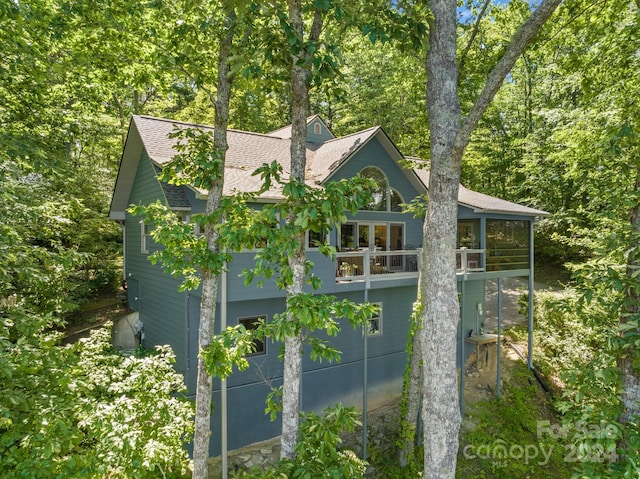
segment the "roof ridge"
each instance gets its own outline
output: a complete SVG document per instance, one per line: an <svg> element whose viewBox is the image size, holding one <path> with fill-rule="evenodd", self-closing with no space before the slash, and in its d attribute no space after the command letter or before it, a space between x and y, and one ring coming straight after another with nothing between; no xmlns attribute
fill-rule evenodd
<svg viewBox="0 0 640 479"><path fill-rule="evenodd" d="M180 120L175 120L167 118L156 117L148 115L131 115L134 117L141 118L149 120L158 121L168 123L178 124L213 130L215 129L215 126L208 125L199 123L188 122ZM288 139L272 136L268 134L232 128L227 128L227 131L237 133L257 136L271 139L288 141Z"/></svg>
<svg viewBox="0 0 640 479"><path fill-rule="evenodd" d="M333 138L325 141L323 144L325 144L337 141L337 140L341 140L346 139L350 137L363 134L367 132L374 132L372 131L379 129L383 129L379 126L375 126L366 129L355 132L342 136Z"/></svg>

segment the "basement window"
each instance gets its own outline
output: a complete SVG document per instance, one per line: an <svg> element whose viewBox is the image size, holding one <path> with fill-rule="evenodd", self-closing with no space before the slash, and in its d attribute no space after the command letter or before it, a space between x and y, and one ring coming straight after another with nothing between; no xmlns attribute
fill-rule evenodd
<svg viewBox="0 0 640 479"><path fill-rule="evenodd" d="M151 230L150 225L142 221L140 222L141 228L141 254L149 254L149 246L151 242L151 233L150 235Z"/></svg>
<svg viewBox="0 0 640 479"><path fill-rule="evenodd" d="M261 321L266 323L267 319L267 315L261 315L259 316L255 316L239 318L238 322L245 327L246 330L249 331L255 330L259 325ZM265 340L254 338L253 342L254 344L254 352L246 356L255 356L262 355L266 354L266 345L264 341Z"/></svg>
<svg viewBox="0 0 640 479"><path fill-rule="evenodd" d="M378 336L382 335L382 303L372 303L378 307L377 312L368 320L369 324L368 331L368 336Z"/></svg>

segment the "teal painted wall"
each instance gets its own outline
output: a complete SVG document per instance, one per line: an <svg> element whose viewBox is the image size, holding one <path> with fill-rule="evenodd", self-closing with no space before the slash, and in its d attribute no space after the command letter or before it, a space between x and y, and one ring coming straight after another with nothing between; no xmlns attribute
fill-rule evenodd
<svg viewBox="0 0 640 479"><path fill-rule="evenodd" d="M333 134L328 130L322 121L317 118L307 125L307 141L311 143L320 144L325 142L334 138ZM317 123L320 127L320 132L315 134L315 126Z"/></svg>
<svg viewBox="0 0 640 479"><path fill-rule="evenodd" d="M411 185L404 172L388 154L375 137L360 149L346 164L342 165L332 178L336 180L353 177L367 166L375 166L384 171L390 186L399 192L405 202L409 202L418 195L418 191ZM413 215L399 212L360 211L355 217L348 216L356 220L366 221L405 222L405 244L415 247L420 247L422 243L422 219L413 218Z"/></svg>
<svg viewBox="0 0 640 479"><path fill-rule="evenodd" d="M178 291L179 281L163 271L160 265L151 265L147 255L141 252L141 233L140 218L127 214L125 222L126 240L126 267L127 279L135 286L128 296L131 307L140 312L140 319L144 325L144 344L152 347L159 344L170 344L176 356L176 370L182 373L187 373L187 351L185 323L185 295ZM161 187L156 178L155 171L147 155L143 154L139 164L130 199L131 204L148 204L158 200L165 201ZM149 253L157 250L160 246L151 241L149 245Z"/></svg>
<svg viewBox="0 0 640 479"><path fill-rule="evenodd" d="M170 344L176 355L176 369L184 374L188 388L194 392L197 362L197 341L200 299L199 292L178 293L179 281L148 262L148 254L141 254L141 230L139 218L126 217L126 261L130 284L129 297L131 306L138 311L145 326L145 345ZM406 345L411 309L416 297L417 278L374 281L367 293L369 301L382 303L382 335L367 337L368 358L369 405L400 393L402 375L406 361ZM267 341L267 354L251 357L249 370L232 375L227 382L229 394L229 447L233 449L255 441L272 437L280 433L279 420L272 424L264 414L265 398L269 391L267 383L277 386L282 382L282 365L278 358L279 345ZM342 319L342 333L330 341L343 353L340 364L314 363L305 355L302 393L303 409L319 411L338 400L361 407L363 391L364 345L361 329L355 330ZM266 281L264 288L245 287L240 272L254 263L255 251L236 254L227 274L227 324L235 325L240 317L267 315L269 320L284 309L284 293L278 290L273 281ZM390 185L402 195L405 201L410 201L417 193L403 172L374 138L335 174L335 179L353 176L367 166L378 166L385 171ZM315 272L324 282L317 294L330 294L362 302L365 297L365 283L335 283L335 262L321 256L317 251L309 251L308 258L315 263ZM139 164L129 203L148 204L164 197L149 158L144 154ZM405 243L420 247L422 240L422 220L403 213L363 211L357 214L354 220L382 222L401 222L405 224ZM469 280L464 283L463 301L465 316L459 328L459 338L476 328L476 305L482 302L484 311L484 280ZM220 454L219 381L214 381L214 397L217 401L212 420L212 454ZM197 198L192 190L185 188L193 213L204 211L205 203ZM459 218L478 218L477 214L467 207L459 207ZM219 331L222 309L218 304L215 325ZM336 231L331 234L331 244L337 245ZM468 345L463 347L465 356L471 352ZM150 253L159 247L150 243Z"/></svg>
<svg viewBox="0 0 640 479"><path fill-rule="evenodd" d="M415 287L410 286L369 292L369 301L382 303L382 335L368 337L368 354L367 359L369 404L374 405L401 393L401 380L406 360L406 342L412 305L416 295ZM280 417L274 425L264 414L265 400L270 391L268 384L279 386L282 382L282 364L278 357L280 344L268 341L266 354L249 357L250 366L248 370L233 375L227 380L229 412L229 448L234 449L249 443L273 437L280 433ZM302 409L319 412L328 406L340 401L344 404L361 407L363 398L364 344L361 328L353 329L346 320L340 320L342 330L337 337L331 338L332 344L343 353L340 363L331 364L312 362L306 350L303 361ZM236 325L241 317L264 315L271 321L273 314L283 310L285 301L278 299L271 300L237 301L228 304L227 325ZM212 436L211 453L217 456L220 452L219 431L221 420L217 406L212 417ZM356 301L364 300L364 292L354 292L338 296L337 301L346 298ZM214 396L219 398L220 382L214 379ZM220 328L220 320L216 319L216 329ZM194 305L198 303L197 297L193 295ZM195 370L190 382L195 382Z"/></svg>

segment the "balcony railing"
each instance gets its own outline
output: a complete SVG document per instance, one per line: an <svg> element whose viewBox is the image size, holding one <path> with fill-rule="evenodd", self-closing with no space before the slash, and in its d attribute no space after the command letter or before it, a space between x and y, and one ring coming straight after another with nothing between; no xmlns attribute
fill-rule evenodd
<svg viewBox="0 0 640 479"><path fill-rule="evenodd" d="M335 266L336 270L336 282L370 281L408 277L417 277L420 259L420 250L414 250L378 251L362 250L360 251L340 252L336 254ZM456 251L456 274L463 274L485 272L485 257L486 253L484 249L473 249L461 248Z"/></svg>
<svg viewBox="0 0 640 479"><path fill-rule="evenodd" d="M456 273L465 275L468 273L481 272L485 271L485 249L469 249L464 247L456 250Z"/></svg>
<svg viewBox="0 0 640 479"><path fill-rule="evenodd" d="M336 282L364 281L405 277L417 277L419 266L419 250L413 250L377 251L361 250L360 251L342 252L336 253Z"/></svg>

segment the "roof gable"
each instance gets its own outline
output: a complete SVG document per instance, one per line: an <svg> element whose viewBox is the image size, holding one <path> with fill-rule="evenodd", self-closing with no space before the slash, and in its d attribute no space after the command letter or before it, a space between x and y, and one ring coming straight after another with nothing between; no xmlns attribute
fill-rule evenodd
<svg viewBox="0 0 640 479"><path fill-rule="evenodd" d="M321 144L336 137L331 130L318 114L316 114L307 118L307 141L312 144ZM292 133L292 125L288 125L284 127L267 133L268 136L289 140L291 139Z"/></svg>
<svg viewBox="0 0 640 479"><path fill-rule="evenodd" d="M145 116L133 116L121 160L112 201L110 219L124 219L138 162L145 151L153 164L160 169L171 160L177 152L174 148L178 140L167 136L178 128L198 128L204 131L213 131L213 127ZM257 191L261 186L261 179L252 173L266 163L279 162L286 178L290 167L290 126L278 130L265 134L229 129L227 137L229 148L226 155L224 189L223 194L230 195L237 191L246 192ZM369 143L375 139L393 162L400 163L404 157L381 127L374 127L336 139L318 115L308 118L308 127L312 129L319 124L332 137L320 143L307 143L307 163L306 180L309 185L322 184L331 179L343 166ZM546 215L544 211L523 206L469 190L460 186L459 203L471 207L474 211L495 212L531 216ZM403 168L404 175L418 193L426 193L429 182L429 173L424 170L410 170ZM180 208L186 208L184 193L163 185L166 198L170 205ZM274 186L270 191L263 193L260 198L265 201L274 201L282 198L282 191ZM205 196L207 191L194 189L200 196Z"/></svg>

